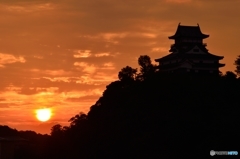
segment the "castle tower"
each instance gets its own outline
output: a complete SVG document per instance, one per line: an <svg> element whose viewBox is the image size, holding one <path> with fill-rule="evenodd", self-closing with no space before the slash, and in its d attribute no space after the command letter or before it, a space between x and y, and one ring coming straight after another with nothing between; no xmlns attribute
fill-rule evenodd
<svg viewBox="0 0 240 159"><path fill-rule="evenodd" d="M179 24L176 33L168 38L171 39L175 41L175 43L171 45L170 51L169 49L170 54L161 58L157 59L154 60L159 63L159 70L160 72L171 73L186 73L209 74L214 74L218 75L219 73L219 68L225 66L225 64L220 64L219 61L220 60L224 58L223 56L219 56L209 53L207 49L206 48L207 45L202 40L209 37L209 35L203 34L200 29L199 25L197 26L184 26Z"/></svg>

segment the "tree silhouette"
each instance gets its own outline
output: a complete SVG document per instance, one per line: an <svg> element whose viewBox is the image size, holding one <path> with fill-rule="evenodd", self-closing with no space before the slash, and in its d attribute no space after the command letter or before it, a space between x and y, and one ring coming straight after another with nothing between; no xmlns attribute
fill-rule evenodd
<svg viewBox="0 0 240 159"><path fill-rule="evenodd" d="M72 127L76 126L81 125L82 122L87 119L87 115L82 112L80 112L80 113L76 115L69 120L70 124L71 128Z"/></svg>
<svg viewBox="0 0 240 159"><path fill-rule="evenodd" d="M235 66L236 64L236 69L235 71L239 77L240 75L240 54L235 61L234 64Z"/></svg>
<svg viewBox="0 0 240 159"><path fill-rule="evenodd" d="M73 158L91 159L98 158L123 158L127 156L130 158L174 158L180 154L185 157L193 157L192 154L198 154L201 158L201 149L230 149L225 145L231 145L233 150L238 143L227 140L227 136L237 137L240 132L235 126L238 116L239 111L238 100L238 94L240 94L240 83L233 72L228 71L225 75L215 77L211 76L177 75L178 74L164 75L159 75L151 61L150 57L146 56L139 56L138 63L141 71L137 75L137 69L134 69L129 66L124 67L119 73L119 77L120 81L115 81L106 86L106 90L95 104L91 106L90 111L86 114L80 113L69 120L70 125L64 132L66 141L60 141L69 147L64 149L64 145L60 146L65 150L57 151L63 156L67 156L65 152Z"/></svg>
<svg viewBox="0 0 240 159"><path fill-rule="evenodd" d="M1 153L0 157L2 157L1 155L7 152L11 151L11 149L15 149L12 155L14 159L31 159L33 158L38 159L45 158L45 156L48 146L47 148L47 143L49 139L50 136L48 135L37 134L36 132L28 130L26 131L18 131L7 126L1 126L0 124L0 135Z"/></svg>
<svg viewBox="0 0 240 159"><path fill-rule="evenodd" d="M228 80L229 80L233 81L237 79L237 75L234 73L230 71L227 71L225 75L223 77L227 79Z"/></svg>
<svg viewBox="0 0 240 159"><path fill-rule="evenodd" d="M142 81L154 75L154 74L156 70L156 66L152 64L150 57L146 55L143 55L138 58L138 63L140 67L140 73L138 75L138 79Z"/></svg>
<svg viewBox="0 0 240 159"><path fill-rule="evenodd" d="M150 58L146 56L140 56L139 61L140 69L139 78L142 80L136 80L137 70L128 66L123 68L119 73L119 80L113 82L106 86L106 89L96 103L91 106L90 111L86 114L81 112L73 117L69 120L69 126L62 127L59 123L51 128L51 136L46 140L40 137L38 139L47 141L44 149L39 149L43 153L38 153L34 158L38 155L45 159L61 159L70 158L72 159L121 158L174 158L181 156L188 158L204 158L206 155L205 151L214 150L234 150L238 148L239 144L239 132L238 125L240 109L239 105L240 81L233 72L227 71L223 76L201 76L173 74L169 75L163 75L153 69ZM26 136L37 144L42 143L35 139L36 134L28 132ZM0 127L0 134L10 133L7 127ZM15 134L15 131L10 132Z"/></svg>
<svg viewBox="0 0 240 159"><path fill-rule="evenodd" d="M63 137L62 136L63 132L63 128L62 125L58 124L54 125L51 129L51 136Z"/></svg>
<svg viewBox="0 0 240 159"><path fill-rule="evenodd" d="M118 78L122 81L134 81L136 77L137 73L137 69L133 69L133 68L129 66L125 66L127 67L122 68L118 75Z"/></svg>

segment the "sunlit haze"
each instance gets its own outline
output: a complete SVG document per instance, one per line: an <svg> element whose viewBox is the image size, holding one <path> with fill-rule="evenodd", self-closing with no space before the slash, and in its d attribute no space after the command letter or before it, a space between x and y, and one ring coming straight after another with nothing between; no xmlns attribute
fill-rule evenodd
<svg viewBox="0 0 240 159"><path fill-rule="evenodd" d="M120 69L128 65L134 68L138 67L137 60L140 55L149 55L152 60L167 55L172 41L167 38L174 34L179 23L183 25L195 25L199 24L202 32L211 36L204 41L210 53L225 57L221 62L227 65L221 69L223 73L228 70L235 71L234 61L239 53L240 23L239 19L240 11L240 0L140 0L136 1L122 0L57 0L0 0L0 74L1 78L0 87L0 124L21 130L33 130L40 133L49 133L52 126L57 123L67 125L70 118L82 111L87 113L89 109L97 100L110 82L117 80L117 76ZM49 121L43 122L36 119L35 111L43 107L54 111Z"/></svg>

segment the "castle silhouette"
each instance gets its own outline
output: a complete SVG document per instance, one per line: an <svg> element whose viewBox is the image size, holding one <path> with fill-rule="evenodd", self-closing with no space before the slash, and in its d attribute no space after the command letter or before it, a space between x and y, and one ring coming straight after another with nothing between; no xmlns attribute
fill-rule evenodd
<svg viewBox="0 0 240 159"><path fill-rule="evenodd" d="M209 35L203 34L200 29L199 25L195 26L184 26L179 24L176 33L172 36L167 38L172 39L176 42L170 46L170 51L169 49L170 54L154 60L159 63L158 67L160 72L165 73L179 73L208 74L217 75L220 73L219 68L225 66L225 64L218 63L220 59L221 60L225 57L219 56L209 53L207 47L206 49L207 44L203 43L203 39L209 38Z"/></svg>

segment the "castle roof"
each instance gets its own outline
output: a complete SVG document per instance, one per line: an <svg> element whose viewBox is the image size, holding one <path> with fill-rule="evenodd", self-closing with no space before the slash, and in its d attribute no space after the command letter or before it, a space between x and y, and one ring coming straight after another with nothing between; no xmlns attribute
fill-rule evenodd
<svg viewBox="0 0 240 159"><path fill-rule="evenodd" d="M202 54L194 54L178 53L171 53L173 54L169 54L161 58L157 59L155 59L156 62L160 62L165 60L176 59L176 58L183 59L213 59L220 60L224 58L223 56L218 56L210 53Z"/></svg>
<svg viewBox="0 0 240 159"><path fill-rule="evenodd" d="M173 36L169 36L169 39L175 39L183 37L197 38L204 39L209 37L209 35L203 34L200 29L199 25L197 26L184 26L179 24L176 32Z"/></svg>

